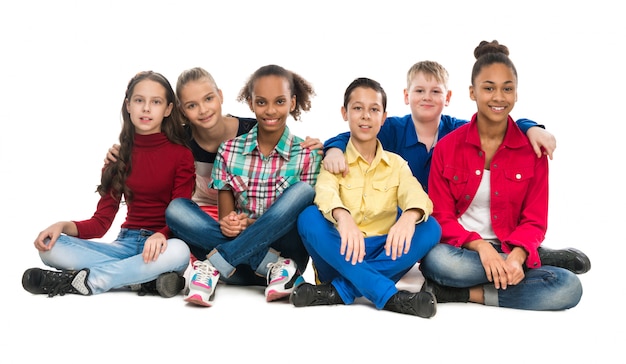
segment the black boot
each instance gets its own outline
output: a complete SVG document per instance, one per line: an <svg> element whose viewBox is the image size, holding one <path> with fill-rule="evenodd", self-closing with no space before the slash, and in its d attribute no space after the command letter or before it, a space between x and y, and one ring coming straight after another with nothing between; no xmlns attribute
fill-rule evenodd
<svg viewBox="0 0 626 364"><path fill-rule="evenodd" d="M420 291L430 292L436 296L437 302L441 303L456 302L460 302L467 303L469 300L469 288L461 288L451 287L439 285L433 281L426 279Z"/></svg>
<svg viewBox="0 0 626 364"><path fill-rule="evenodd" d="M436 313L436 307L437 301L435 297L432 293L423 291L413 293L408 291L399 291L388 300L384 307L385 310L418 316L424 318L428 318L433 317Z"/></svg>
<svg viewBox="0 0 626 364"><path fill-rule="evenodd" d="M576 274L583 274L590 270L591 266L590 260L585 254L578 250L573 248L569 248L558 250L541 247L538 247L538 252L540 259L542 265L547 265L559 267L569 270Z"/></svg>
<svg viewBox="0 0 626 364"><path fill-rule="evenodd" d="M332 284L326 283L318 285L313 285L309 283L302 283L295 288L291 294L289 299L292 304L297 307L324 305L330 305L345 304Z"/></svg>
<svg viewBox="0 0 626 364"><path fill-rule="evenodd" d="M29 292L35 294L46 294L50 297L57 295L63 295L67 293L86 295L91 295L91 290L87 284L87 278L89 274L89 269L84 269L77 271L57 271L45 270L37 268L32 268L25 271L23 275L22 282L23 288Z"/></svg>
<svg viewBox="0 0 626 364"><path fill-rule="evenodd" d="M185 278L175 272L167 272L160 275L154 280L137 285L131 286L131 290L138 291L138 296L144 296L147 294L159 295L165 298L170 298L176 296L185 287Z"/></svg>

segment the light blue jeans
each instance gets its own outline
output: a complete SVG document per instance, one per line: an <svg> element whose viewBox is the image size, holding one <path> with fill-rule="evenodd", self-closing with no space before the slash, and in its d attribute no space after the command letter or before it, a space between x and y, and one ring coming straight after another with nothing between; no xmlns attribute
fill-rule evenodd
<svg viewBox="0 0 626 364"><path fill-rule="evenodd" d="M154 233L148 230L141 230L121 229L116 240L111 243L106 243L80 239L75 237L64 235L60 236L51 250L39 253L44 264L62 270L78 270L87 268L91 271L88 276L87 283L93 294L97 294L124 287L134 284L139 284L154 280L162 273L174 271L182 274L188 266L190 252L188 246L178 238L168 239L167 249L159 256L157 260L146 263L143 260L142 253L145 241Z"/></svg>
<svg viewBox="0 0 626 364"><path fill-rule="evenodd" d="M365 238L365 244L366 254L363 262L352 265L351 261L346 261L344 256L340 254L341 237L335 226L325 218L316 206L311 206L304 210L298 218L298 227L305 246L311 255L320 282L330 282L335 288L345 304L352 304L357 297L364 297L371 301L378 309L382 309L387 301L398 291L395 285L433 246L437 244L441 236L441 228L438 222L431 216L427 220L416 225L409 252L394 260L387 256L384 248L386 241L387 235L369 237Z"/></svg>
<svg viewBox="0 0 626 364"><path fill-rule="evenodd" d="M525 269L525 278L517 285L509 286L505 289L496 289L493 283L488 281L478 253L474 251L462 248L458 248L444 243L439 243L421 261L420 268L424 277L444 286L466 288L483 285L485 305L530 310L562 310L571 308L577 305L582 295L582 286L578 277L567 269L551 266L544 266L533 269ZM502 251L499 244L493 244L503 257L507 257Z"/></svg>
<svg viewBox="0 0 626 364"><path fill-rule="evenodd" d="M296 223L298 214L308 206L312 205L315 194L313 187L307 183L299 182L287 188L262 216L235 238L226 237L222 233L218 222L201 209L196 203L189 199L180 198L172 200L166 210L166 222L174 234L188 244L192 253L200 260L205 260L210 252L209 262L221 273L220 279L227 283L244 285L251 284L266 285L267 263L278 261L279 255L293 260L301 272L305 270L309 260L309 256L297 231Z"/></svg>

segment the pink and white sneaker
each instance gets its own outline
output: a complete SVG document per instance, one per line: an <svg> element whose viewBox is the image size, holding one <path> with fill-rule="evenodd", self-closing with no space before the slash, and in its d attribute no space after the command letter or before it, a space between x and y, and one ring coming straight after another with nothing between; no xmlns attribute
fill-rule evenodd
<svg viewBox="0 0 626 364"><path fill-rule="evenodd" d="M193 270L191 273L191 280L188 287L189 291L184 299L187 302L202 306L210 307L213 303L215 293L215 289L218 283L220 275L219 271L207 260L203 261L197 260L193 262Z"/></svg>
<svg viewBox="0 0 626 364"><path fill-rule="evenodd" d="M266 301L268 302L280 299L289 296L296 286L304 282L304 280L297 268L296 263L291 259L279 257L278 261L274 263L268 263L267 267L268 269L267 279L268 285L265 291Z"/></svg>

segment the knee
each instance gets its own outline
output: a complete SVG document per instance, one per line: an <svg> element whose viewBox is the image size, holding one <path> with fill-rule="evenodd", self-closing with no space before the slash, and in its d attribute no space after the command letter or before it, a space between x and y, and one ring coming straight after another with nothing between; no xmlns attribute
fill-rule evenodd
<svg viewBox="0 0 626 364"><path fill-rule="evenodd" d="M166 209L165 214L166 220L169 224L170 221L179 220L181 216L184 216L184 212L190 200L185 198L176 198L169 203Z"/></svg>
<svg viewBox="0 0 626 364"><path fill-rule="evenodd" d="M318 209L316 205L312 205L307 207L298 215L297 220L297 227L299 232L305 231L309 229L313 226L318 219L321 214Z"/></svg>

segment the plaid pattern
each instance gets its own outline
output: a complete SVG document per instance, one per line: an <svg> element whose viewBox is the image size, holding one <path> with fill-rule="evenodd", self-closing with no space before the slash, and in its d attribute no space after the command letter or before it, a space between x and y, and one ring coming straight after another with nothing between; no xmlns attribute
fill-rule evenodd
<svg viewBox="0 0 626 364"><path fill-rule="evenodd" d="M235 196L236 212L244 212L251 218L257 218L263 214L282 193L287 188L299 181L305 182L314 186L320 170L322 156L316 150L304 149L299 144L304 140L292 134L287 127L273 151L267 156L262 155L258 149L257 138L258 129L256 125L250 132L225 142L219 147L212 173L213 182L211 187L220 190L231 190Z"/></svg>

